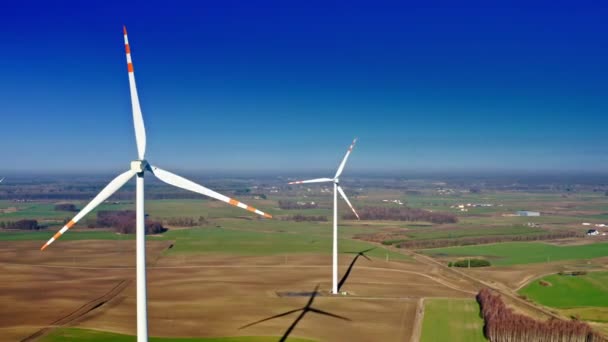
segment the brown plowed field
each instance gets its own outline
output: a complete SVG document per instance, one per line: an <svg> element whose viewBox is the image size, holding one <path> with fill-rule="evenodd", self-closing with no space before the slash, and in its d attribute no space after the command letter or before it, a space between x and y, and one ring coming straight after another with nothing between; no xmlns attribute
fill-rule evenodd
<svg viewBox="0 0 608 342"><path fill-rule="evenodd" d="M260 319L304 306L307 297L277 297L277 291L311 291L317 283L325 293L330 289L331 269L329 255L299 255L259 257L213 255L172 255L159 257L168 246L168 242L148 242L148 286L150 335L155 336L183 336L281 335L296 316L287 316L241 330L240 326ZM135 333L134 241L63 241L44 252L38 251L39 242L0 242L0 333L6 340L20 340L54 323L131 334ZM298 325L292 335L327 341L345 340L354 341L402 341L410 338L418 299L422 297L472 297L476 289L466 282L456 282L444 276L439 269L415 262L387 262L375 259L370 261L360 258L342 288L350 295L335 297L323 295L316 298L313 307L350 318L351 322L338 320L310 312ZM354 255L344 254L340 256L340 275L344 274ZM132 282L118 294L111 290L124 281ZM103 305L96 307L99 298L104 298ZM88 305L96 308L87 313ZM104 296L112 296L106 302Z"/></svg>

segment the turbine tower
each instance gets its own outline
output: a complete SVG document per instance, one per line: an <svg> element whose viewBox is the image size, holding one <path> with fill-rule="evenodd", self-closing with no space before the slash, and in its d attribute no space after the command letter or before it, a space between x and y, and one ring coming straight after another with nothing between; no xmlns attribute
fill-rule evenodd
<svg viewBox="0 0 608 342"><path fill-rule="evenodd" d="M332 178L320 178L308 180L289 182L288 184L320 183L329 182L333 182L333 256L332 254L333 263L332 272L333 270L332 281L332 294L338 294L338 268L337 264L338 260L338 248L337 219L337 194L338 192L359 220L359 216L345 194L339 183L339 178L343 171L347 160L355 145L357 138L355 138L346 153L334 177Z"/></svg>
<svg viewBox="0 0 608 342"><path fill-rule="evenodd" d="M133 64L127 34L126 27L123 27L132 109L138 155L138 159L130 163L130 169L115 178L89 203L71 220L42 246L41 250L45 249L86 215L119 189L133 177L136 176L136 265L137 299L137 340L140 342L148 340L146 281L145 245L144 182L144 174L147 170L162 181L173 186L198 193L250 211L270 219L270 215L245 204L216 192L170 172L149 164L145 159L146 141L146 134L135 81Z"/></svg>

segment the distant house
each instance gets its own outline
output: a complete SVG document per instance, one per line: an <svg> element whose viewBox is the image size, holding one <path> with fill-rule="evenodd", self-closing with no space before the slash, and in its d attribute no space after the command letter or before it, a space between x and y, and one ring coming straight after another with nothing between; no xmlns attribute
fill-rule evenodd
<svg viewBox="0 0 608 342"><path fill-rule="evenodd" d="M540 216L540 212L528 211L517 211L517 216Z"/></svg>
<svg viewBox="0 0 608 342"><path fill-rule="evenodd" d="M598 231L595 229L589 229L586 234L586 235L591 236L599 235L599 231Z"/></svg>

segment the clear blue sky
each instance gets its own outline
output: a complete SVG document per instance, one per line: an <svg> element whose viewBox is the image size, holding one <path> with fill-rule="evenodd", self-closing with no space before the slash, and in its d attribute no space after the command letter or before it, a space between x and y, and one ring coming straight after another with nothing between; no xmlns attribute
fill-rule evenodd
<svg viewBox="0 0 608 342"><path fill-rule="evenodd" d="M476 170L481 169L602 170L608 168L607 134L608 116L608 9L569 2L537 2L535 6L493 7L486 1L453 7L409 4L405 2L228 1L196 2L164 1L161 5L140 1L101 2L93 8L83 2L46 3L6 1L0 6L0 147L0 171L123 170L136 155L121 25L127 24L148 138L148 159L162 167L185 170L335 170L353 136L361 138L346 170Z"/></svg>

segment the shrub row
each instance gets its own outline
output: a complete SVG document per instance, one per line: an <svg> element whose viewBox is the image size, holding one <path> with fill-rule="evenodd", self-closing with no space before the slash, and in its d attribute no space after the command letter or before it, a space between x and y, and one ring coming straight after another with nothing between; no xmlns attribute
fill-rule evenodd
<svg viewBox="0 0 608 342"><path fill-rule="evenodd" d="M571 321L567 321L556 319L551 319L547 321L539 321L527 316L513 312L503 301L498 294L493 294L489 289L485 288L478 293L476 298L481 308L481 313L485 322L484 329L485 336L492 342L534 341L537 342L598 342L605 341L600 335L594 332L588 324L575 320Z"/></svg>
<svg viewBox="0 0 608 342"><path fill-rule="evenodd" d="M405 207L377 207L365 206L367 207L358 208L357 211L361 220L382 220L405 221L418 221L429 222L438 224L451 223L457 223L458 219L456 215L450 213L436 212L420 209ZM345 219L357 219L353 212L349 212L342 217Z"/></svg>

